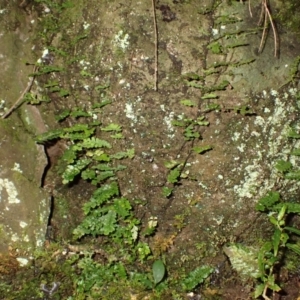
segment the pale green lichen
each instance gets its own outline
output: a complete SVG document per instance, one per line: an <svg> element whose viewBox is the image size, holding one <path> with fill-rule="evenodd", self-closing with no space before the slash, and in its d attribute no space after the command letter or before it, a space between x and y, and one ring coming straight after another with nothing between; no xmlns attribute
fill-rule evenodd
<svg viewBox="0 0 300 300"><path fill-rule="evenodd" d="M18 195L18 193L14 183L5 178L5 179L0 178L0 202L2 199L2 191L4 188L7 194L8 203L11 204L17 204L21 202L19 198L17 197Z"/></svg>
<svg viewBox="0 0 300 300"><path fill-rule="evenodd" d="M23 172L20 167L20 164L15 162L14 167L13 166L12 170L18 172L22 174Z"/></svg>
<svg viewBox="0 0 300 300"><path fill-rule="evenodd" d="M27 265L29 261L27 258L17 257L16 260L20 263L18 264L22 267Z"/></svg>
<svg viewBox="0 0 300 300"><path fill-rule="evenodd" d="M267 192L273 188L278 180L278 173L274 165L278 159L287 159L292 147L300 147L300 141L295 140L290 143L287 142L287 133L290 127L292 121L291 114L297 111L294 100L297 93L297 89L291 89L282 94L272 89L269 94L263 90L262 101L272 99L274 106L272 110L264 108L262 111L264 113L255 117L253 123L247 126L241 123L239 124L244 127L240 135L235 132L233 134L232 141L243 141L235 147L242 153L247 149L247 156L236 160L242 163L232 170L242 179L239 183L234 185L233 190L240 200L244 198L253 198L257 200ZM290 161L295 167L298 163L299 159L294 158ZM300 186L299 182L294 185Z"/></svg>
<svg viewBox="0 0 300 300"><path fill-rule="evenodd" d="M24 228L28 226L28 224L26 222L22 221L20 221L19 224L21 228Z"/></svg>
<svg viewBox="0 0 300 300"><path fill-rule="evenodd" d="M258 265L257 252L259 252L255 249L256 248L243 246L239 244L231 244L233 245L226 246L222 249L229 258L232 266L240 275L241 277L242 278L246 279L250 277L255 278L259 278L261 274L260 274Z"/></svg>
<svg viewBox="0 0 300 300"><path fill-rule="evenodd" d="M130 43L129 42L129 36L128 34L123 32L123 30L120 30L115 36L113 40L114 45L119 48L124 52L125 52L127 48L128 48Z"/></svg>

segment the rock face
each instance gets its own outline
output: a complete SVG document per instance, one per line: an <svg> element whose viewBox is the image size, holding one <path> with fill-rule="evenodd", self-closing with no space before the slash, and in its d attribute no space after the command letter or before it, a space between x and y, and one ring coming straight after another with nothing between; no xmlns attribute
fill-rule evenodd
<svg viewBox="0 0 300 300"><path fill-rule="evenodd" d="M35 134L45 131L45 125L41 122L37 108L25 105L14 112L6 119L1 119L0 124L0 253L6 253L10 247L14 249L19 253L20 263L26 263L26 259L35 249L43 244L45 237L50 209L50 197L41 187L41 182L44 170L47 164L47 159L43 146L37 145L34 141ZM32 68L25 65L25 61L34 61L31 56L32 41L28 37L32 27L31 17L19 8L16 3L11 3L1 8L0 34L1 38L0 47L0 114L4 115L5 111L18 99L28 84L28 74L32 73Z"/></svg>

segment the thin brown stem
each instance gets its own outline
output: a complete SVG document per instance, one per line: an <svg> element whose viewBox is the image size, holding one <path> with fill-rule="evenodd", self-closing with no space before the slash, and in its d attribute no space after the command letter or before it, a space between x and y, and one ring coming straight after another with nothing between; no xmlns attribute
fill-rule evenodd
<svg viewBox="0 0 300 300"><path fill-rule="evenodd" d="M157 84L158 66L158 42L157 25L155 9L155 0L152 0L153 19L154 27L154 40L155 46L154 44L155 50L155 58L154 75L154 90L157 91Z"/></svg>
<svg viewBox="0 0 300 300"><path fill-rule="evenodd" d="M32 73L31 78L28 84L20 96L17 100L11 107L1 118L4 119L10 115L21 103L26 93L28 93L31 89L35 79L35 74L34 74L37 70L38 68L39 67L35 65L33 69L33 75Z"/></svg>
<svg viewBox="0 0 300 300"><path fill-rule="evenodd" d="M250 16L253 17L251 6L251 0L249 0L248 3L248 7Z"/></svg>
<svg viewBox="0 0 300 300"><path fill-rule="evenodd" d="M262 35L260 44L258 52L261 53L265 45L266 40L267 36L268 24L267 15L264 11L264 18L263 33ZM262 0L264 1L266 0ZM265 9L264 7L263 9Z"/></svg>
<svg viewBox="0 0 300 300"><path fill-rule="evenodd" d="M278 49L278 40L277 31L275 25L273 21L272 16L269 9L267 4L267 0L265 0L264 4L266 12L269 18L269 22L270 21L273 32L274 38L274 56L277 57Z"/></svg>
<svg viewBox="0 0 300 300"><path fill-rule="evenodd" d="M258 26L262 26L262 25L264 22L265 16L264 3L262 3L266 0L262 0L261 5L262 6L261 9L260 15L258 23Z"/></svg>

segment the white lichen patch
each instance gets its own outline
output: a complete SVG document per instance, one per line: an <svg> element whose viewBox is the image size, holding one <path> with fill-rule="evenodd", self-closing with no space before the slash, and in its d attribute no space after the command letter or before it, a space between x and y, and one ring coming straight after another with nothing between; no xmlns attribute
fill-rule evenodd
<svg viewBox="0 0 300 300"><path fill-rule="evenodd" d="M16 188L13 182L9 181L8 179L4 179L0 178L0 201L3 201L3 190L5 190L7 195L7 199L9 204L15 204L20 203L20 199L18 197L18 193Z"/></svg>
<svg viewBox="0 0 300 300"><path fill-rule="evenodd" d="M83 24L84 31L85 30L87 30L90 26L90 24L85 21Z"/></svg>
<svg viewBox="0 0 300 300"><path fill-rule="evenodd" d="M125 52L127 48L128 48L130 43L129 42L129 36L128 34L123 32L123 30L120 30L115 36L113 40L114 45L119 48L124 52Z"/></svg>
<svg viewBox="0 0 300 300"><path fill-rule="evenodd" d="M137 121L137 117L134 111L133 104L131 103L126 103L125 106L125 114L128 119L129 119L134 123L138 122Z"/></svg>
<svg viewBox="0 0 300 300"><path fill-rule="evenodd" d="M277 160L289 160L295 168L299 168L300 163L298 158L289 159L289 154L293 148L300 148L300 141L296 139L292 139L288 140L287 133L290 128L292 120L291 116L297 109L295 104L296 102L295 96L298 92L294 90L287 92L287 96L272 89L269 93L263 90L262 97L262 101L270 100L271 104L269 108L263 108L261 114L259 114L253 119L248 121L249 127L245 124L241 122L237 124L237 128L242 128L239 135L233 133L232 141L242 141L236 146L240 153L240 159L232 159L236 162L231 175L234 179L230 180L226 185L229 187L236 178L241 178L238 184L234 184L233 191L238 197L238 203L243 203L243 199L247 198L256 201L263 196L269 191L273 189L276 184L280 178L280 175L275 167ZM294 191L295 187L299 188L299 182L295 182ZM282 185L285 186L285 181Z"/></svg>
<svg viewBox="0 0 300 300"><path fill-rule="evenodd" d="M29 261L28 259L19 257L15 259L20 263L18 264L22 267L27 265Z"/></svg>
<svg viewBox="0 0 300 300"><path fill-rule="evenodd" d="M18 172L22 174L23 172L20 168L20 164L15 162L14 167L13 166L12 170Z"/></svg>
<svg viewBox="0 0 300 300"><path fill-rule="evenodd" d="M20 221L19 224L21 228L24 228L28 226L28 224L26 222L22 221Z"/></svg>
<svg viewBox="0 0 300 300"><path fill-rule="evenodd" d="M241 134L238 132L234 132L232 139L234 141L238 141L238 139L239 139Z"/></svg>
<svg viewBox="0 0 300 300"><path fill-rule="evenodd" d="M18 237L17 233L12 233L10 239L12 240L10 241L16 242L20 240L19 235Z"/></svg>
<svg viewBox="0 0 300 300"><path fill-rule="evenodd" d="M215 35L219 34L219 30L214 28L212 30L212 34Z"/></svg>
<svg viewBox="0 0 300 300"><path fill-rule="evenodd" d="M240 152L244 152L246 146L243 142L242 144L240 144L237 148Z"/></svg>
<svg viewBox="0 0 300 300"><path fill-rule="evenodd" d="M130 101L125 104L125 108L124 110L126 117L132 121L131 126L134 126L138 121L142 122L144 118L141 115L138 119L138 113L140 110L139 108L136 112L135 110L135 106L143 99L139 96L138 96L135 101Z"/></svg>
<svg viewBox="0 0 300 300"><path fill-rule="evenodd" d="M6 101L3 99L1 99L0 102L0 110L4 110ZM1 116L3 113L0 113Z"/></svg>
<svg viewBox="0 0 300 300"><path fill-rule="evenodd" d="M168 137L172 139L175 135L174 134L174 128L172 124L172 122L174 118L174 112L171 111L169 114L164 117L164 123L166 124L168 133Z"/></svg>

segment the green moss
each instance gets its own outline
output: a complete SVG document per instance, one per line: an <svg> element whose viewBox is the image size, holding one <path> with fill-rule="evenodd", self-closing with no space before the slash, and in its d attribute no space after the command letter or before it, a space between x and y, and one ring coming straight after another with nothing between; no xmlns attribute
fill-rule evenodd
<svg viewBox="0 0 300 300"><path fill-rule="evenodd" d="M280 4L280 8L278 9L278 13L274 14L274 19L279 21L286 29L294 32L295 33L300 34L300 29L299 31L300 25L300 2L297 0L289 0L285 1Z"/></svg>

